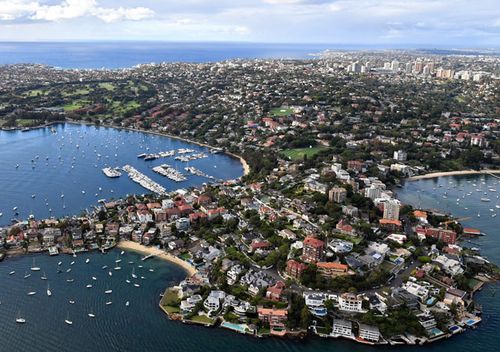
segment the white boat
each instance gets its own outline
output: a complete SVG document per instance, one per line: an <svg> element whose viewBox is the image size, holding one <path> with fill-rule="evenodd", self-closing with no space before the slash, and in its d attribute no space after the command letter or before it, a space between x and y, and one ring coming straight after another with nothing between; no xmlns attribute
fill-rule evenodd
<svg viewBox="0 0 500 352"><path fill-rule="evenodd" d="M14 275L15 273L15 271L11 271L10 273L9 271L9 275Z"/></svg>
<svg viewBox="0 0 500 352"><path fill-rule="evenodd" d="M115 268L114 266L114 270L121 270L121 267L120 266L116 266Z"/></svg>
<svg viewBox="0 0 500 352"><path fill-rule="evenodd" d="M109 266L105 265L101 268L104 270L108 268L108 267Z"/></svg>
<svg viewBox="0 0 500 352"><path fill-rule="evenodd" d="M40 267L37 267L35 264L35 258L33 258L33 263L31 269L33 271L40 271Z"/></svg>
<svg viewBox="0 0 500 352"><path fill-rule="evenodd" d="M70 264L70 265L74 265L75 263L75 261L72 261Z"/></svg>
<svg viewBox="0 0 500 352"><path fill-rule="evenodd" d="M47 280L46 274L45 271L41 277L40 276L41 280Z"/></svg>
<svg viewBox="0 0 500 352"><path fill-rule="evenodd" d="M110 294L113 292L111 291L113 290L109 289L105 291L105 294Z"/></svg>
<svg viewBox="0 0 500 352"><path fill-rule="evenodd" d="M65 323L68 325L72 325L74 323L70 320L69 319L69 313L67 316L67 319L65 319Z"/></svg>
<svg viewBox="0 0 500 352"><path fill-rule="evenodd" d="M136 287L140 287L141 286L137 283L134 283L135 288Z"/></svg>
<svg viewBox="0 0 500 352"><path fill-rule="evenodd" d="M32 296L36 294L36 291L31 291L27 293L29 296Z"/></svg>
<svg viewBox="0 0 500 352"><path fill-rule="evenodd" d="M21 317L20 313L19 311L16 319L16 323L21 324L27 323L26 322L26 320L25 319Z"/></svg>
<svg viewBox="0 0 500 352"><path fill-rule="evenodd" d="M135 273L135 269L134 267L131 274L132 278L136 279L137 277L137 275Z"/></svg>
<svg viewBox="0 0 500 352"><path fill-rule="evenodd" d="M87 265L90 261L90 260L88 257L85 262Z"/></svg>
<svg viewBox="0 0 500 352"><path fill-rule="evenodd" d="M91 318L95 318L95 314L91 313L88 313L88 316Z"/></svg>
<svg viewBox="0 0 500 352"><path fill-rule="evenodd" d="M26 279L30 277L32 275L26 272L24 276L24 279Z"/></svg>
<svg viewBox="0 0 500 352"><path fill-rule="evenodd" d="M51 293L50 287L51 286L47 285L47 296L50 296L48 297L52 296L52 291Z"/></svg>
<svg viewBox="0 0 500 352"><path fill-rule="evenodd" d="M109 276L112 276L112 272L110 270L108 273Z"/></svg>
<svg viewBox="0 0 500 352"><path fill-rule="evenodd" d="M126 307L127 305L127 308L130 304L130 303L128 300L125 304Z"/></svg>
<svg viewBox="0 0 500 352"><path fill-rule="evenodd" d="M66 282L70 283L74 282L74 279L67 279Z"/></svg>
<svg viewBox="0 0 500 352"><path fill-rule="evenodd" d="M73 269L69 268L65 271L68 273L72 271L71 270Z"/></svg>
<svg viewBox="0 0 500 352"><path fill-rule="evenodd" d="M149 271L150 272L154 272L154 269L150 268Z"/></svg>
<svg viewBox="0 0 500 352"><path fill-rule="evenodd" d="M92 284L88 284L87 283L86 288L92 288L93 287Z"/></svg>
<svg viewBox="0 0 500 352"><path fill-rule="evenodd" d="M107 303L106 301L106 305L111 305L112 303L112 301L108 301Z"/></svg>
<svg viewBox="0 0 500 352"><path fill-rule="evenodd" d="M61 260L59 263L58 261L58 266L61 266L62 264Z"/></svg>
<svg viewBox="0 0 500 352"><path fill-rule="evenodd" d="M69 300L70 305L71 304L75 304L75 301L73 300Z"/></svg>
<svg viewBox="0 0 500 352"><path fill-rule="evenodd" d="M122 250L120 254L122 255L126 252L123 251Z"/></svg>
<svg viewBox="0 0 500 352"><path fill-rule="evenodd" d="M126 280L125 280L127 284L130 284L131 281L128 279L128 276Z"/></svg>
<svg viewBox="0 0 500 352"><path fill-rule="evenodd" d="M97 281L97 278L93 276L92 275L92 280Z"/></svg>

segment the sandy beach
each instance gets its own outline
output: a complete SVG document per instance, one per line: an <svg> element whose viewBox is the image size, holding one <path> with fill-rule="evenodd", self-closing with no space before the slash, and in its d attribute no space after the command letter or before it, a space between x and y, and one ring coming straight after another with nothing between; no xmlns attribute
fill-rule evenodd
<svg viewBox="0 0 500 352"><path fill-rule="evenodd" d="M407 178L408 181L412 181L417 180L434 178L448 176L472 175L487 174L500 174L500 170L495 170L486 169L482 170L463 170L459 171L441 172L437 172L421 175L411 177Z"/></svg>
<svg viewBox="0 0 500 352"><path fill-rule="evenodd" d="M185 261L179 258L165 252L155 247L148 247L135 242L122 240L118 243L117 247L121 249L135 251L147 255L154 254L158 258L168 261L177 265L183 268L187 272L187 276L190 277L197 273L197 269Z"/></svg>

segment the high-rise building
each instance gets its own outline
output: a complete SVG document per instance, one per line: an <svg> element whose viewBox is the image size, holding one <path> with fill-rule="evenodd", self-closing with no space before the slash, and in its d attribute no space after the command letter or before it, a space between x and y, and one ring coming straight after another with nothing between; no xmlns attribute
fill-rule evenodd
<svg viewBox="0 0 500 352"><path fill-rule="evenodd" d="M415 72L417 73L421 73L423 70L423 66L424 66L422 62L420 61L416 61L415 64Z"/></svg>
<svg viewBox="0 0 500 352"><path fill-rule="evenodd" d="M347 194L347 192L345 188L339 187L333 187L329 192L329 200L333 202L340 203L344 202L346 198Z"/></svg>
<svg viewBox="0 0 500 352"><path fill-rule="evenodd" d="M400 70L399 69L399 62L397 60L393 60L391 63L391 70L396 71Z"/></svg>
<svg viewBox="0 0 500 352"><path fill-rule="evenodd" d="M394 159L398 161L406 161L407 159L407 154L406 152L402 150L397 150L399 151L394 151L393 158Z"/></svg>
<svg viewBox="0 0 500 352"><path fill-rule="evenodd" d="M387 70L390 70L391 68L391 64L390 62L386 62L385 61L384 66L383 68Z"/></svg>
<svg viewBox="0 0 500 352"><path fill-rule="evenodd" d="M384 213L383 218L385 219L394 220L399 220L400 202L395 199L391 199L384 203Z"/></svg>
<svg viewBox="0 0 500 352"><path fill-rule="evenodd" d="M407 73L411 73L412 71L412 66L413 66L411 62L407 63L405 65L405 72Z"/></svg>
<svg viewBox="0 0 500 352"><path fill-rule="evenodd" d="M309 263L315 263L323 260L325 255L324 250L325 246L323 241L316 238L312 236L307 236L303 242L303 248L302 261Z"/></svg>
<svg viewBox="0 0 500 352"><path fill-rule="evenodd" d="M423 68L422 74L428 76L426 75L430 75L431 71L429 66L427 65L426 64Z"/></svg>

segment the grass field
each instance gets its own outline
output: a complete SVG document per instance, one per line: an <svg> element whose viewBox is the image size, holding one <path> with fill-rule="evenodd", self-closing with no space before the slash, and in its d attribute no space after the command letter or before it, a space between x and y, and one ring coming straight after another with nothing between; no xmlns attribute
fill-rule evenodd
<svg viewBox="0 0 500 352"><path fill-rule="evenodd" d="M202 323L205 324L213 324L214 320L208 317L201 315L199 315L192 318L191 317L191 321L196 322Z"/></svg>
<svg viewBox="0 0 500 352"><path fill-rule="evenodd" d="M283 150L282 153L284 156L292 160L303 160L305 154L307 157L311 157L315 155L326 148L327 147L320 146L319 147L307 148L300 148Z"/></svg>
<svg viewBox="0 0 500 352"><path fill-rule="evenodd" d="M285 107L280 107L278 108L273 108L270 112L271 115L276 117L287 116L293 114L294 109Z"/></svg>
<svg viewBox="0 0 500 352"><path fill-rule="evenodd" d="M115 88L114 84L113 84L109 82L98 83L99 88L105 89L109 91L114 91L115 89Z"/></svg>

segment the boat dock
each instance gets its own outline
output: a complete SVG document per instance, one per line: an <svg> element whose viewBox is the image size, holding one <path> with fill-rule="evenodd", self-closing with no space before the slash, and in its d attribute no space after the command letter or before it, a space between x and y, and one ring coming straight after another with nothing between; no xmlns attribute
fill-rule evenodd
<svg viewBox="0 0 500 352"><path fill-rule="evenodd" d="M152 180L150 178L143 174L133 167L129 165L125 165L122 169L127 172L129 176L132 180L148 190L161 195L165 195L167 192L165 188Z"/></svg>
<svg viewBox="0 0 500 352"><path fill-rule="evenodd" d="M102 171L107 177L112 178L116 178L121 176L123 174L117 169L119 168L115 168L105 167L107 168L103 168Z"/></svg>
<svg viewBox="0 0 500 352"><path fill-rule="evenodd" d="M186 177L181 173L176 170L169 165L167 164L163 164L161 165L153 168L153 171L176 182L181 182L186 180Z"/></svg>

